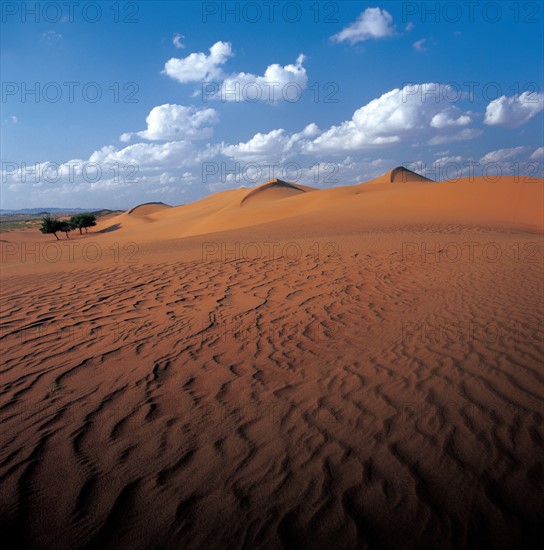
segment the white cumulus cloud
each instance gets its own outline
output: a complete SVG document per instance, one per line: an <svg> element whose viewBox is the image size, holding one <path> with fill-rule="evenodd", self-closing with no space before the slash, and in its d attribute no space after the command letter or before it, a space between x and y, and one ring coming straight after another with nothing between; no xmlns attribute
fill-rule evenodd
<svg viewBox="0 0 544 550"><path fill-rule="evenodd" d="M359 16L355 21L330 38L336 42L348 41L352 44L371 39L377 39L387 37L393 35L395 30L392 24L393 19L390 13L377 7L375 8L368 8L363 12Z"/></svg>
<svg viewBox="0 0 544 550"><path fill-rule="evenodd" d="M242 161L261 161L268 160L272 162L282 161L292 153L297 153L300 149L299 145L306 140L317 136L321 132L315 123L309 123L301 132L290 134L286 133L284 129L276 129L266 133L257 133L250 140L233 145L222 144L217 151L224 155Z"/></svg>
<svg viewBox="0 0 544 550"><path fill-rule="evenodd" d="M259 76L249 73L242 72L225 78L220 88L212 97L224 101L262 101L275 102L282 99L291 100L299 99L301 91L305 89L308 81L307 72L303 65L306 57L301 53L295 63L282 66L278 64L272 64L267 67L263 75Z"/></svg>
<svg viewBox="0 0 544 550"><path fill-rule="evenodd" d="M222 73L221 66L225 64L228 59L233 56L231 43L218 41L209 48L209 56L202 52L192 53L188 56L182 59L176 58L172 58L166 62L163 73L182 83L197 82L208 80L222 79Z"/></svg>
<svg viewBox="0 0 544 550"><path fill-rule="evenodd" d="M440 129L450 127L467 126L471 121L471 117L467 114L461 114L458 108L452 106L451 108L447 108L433 116L431 120L430 125L434 128Z"/></svg>
<svg viewBox="0 0 544 550"><path fill-rule="evenodd" d="M446 100L448 86L434 83L426 83L415 86L412 85L390 91L377 98L355 111L351 119L329 129L312 141L305 143L304 152L308 153L353 151L371 146L388 144L400 142L404 138L412 141L425 139L434 140L429 143L435 143L469 139L477 135L477 131L465 128L459 132L459 127L466 127L471 121L471 113L461 111Z"/></svg>
<svg viewBox="0 0 544 550"><path fill-rule="evenodd" d="M544 109L544 93L529 92L525 92L521 94L509 97L502 96L492 101L487 105L484 122L485 124L512 127L517 127L524 124Z"/></svg>
<svg viewBox="0 0 544 550"><path fill-rule="evenodd" d="M219 119L218 112L211 108L199 109L193 106L185 106L174 104L164 104L153 108L146 118L147 129L136 133L135 135L148 140L193 140L210 138L213 133L212 125L217 123ZM121 141L128 141L134 134L126 133L120 137Z"/></svg>
<svg viewBox="0 0 544 550"><path fill-rule="evenodd" d="M289 138L284 129L279 128L266 133L256 133L250 140L233 145L226 145L221 148L221 152L226 156L241 160L258 160L269 159L273 160L278 159L289 142Z"/></svg>

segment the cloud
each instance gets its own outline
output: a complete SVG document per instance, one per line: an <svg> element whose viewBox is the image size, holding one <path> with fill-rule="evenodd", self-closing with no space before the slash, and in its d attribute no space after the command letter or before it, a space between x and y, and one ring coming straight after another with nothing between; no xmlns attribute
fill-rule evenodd
<svg viewBox="0 0 544 550"><path fill-rule="evenodd" d="M110 145L94 152L89 158L89 162L94 162L106 167L118 165L133 164L137 166L139 171L143 170L152 171L194 166L198 166L202 159L206 157L206 149L200 151L189 141L182 140L160 143L137 143L118 150Z"/></svg>
<svg viewBox="0 0 544 550"><path fill-rule="evenodd" d="M190 141L174 141L162 143L138 143L119 149L109 145L95 151L86 159L72 159L60 164L53 162L36 163L31 170L21 166L13 170L3 170L3 180L12 185L20 185L37 187L55 184L60 186L64 184L72 185L75 195L78 185L86 185L95 189L106 187L120 187L143 181L148 177L176 169L198 167L202 161L208 159L210 155L208 148L198 150Z"/></svg>
<svg viewBox="0 0 544 550"><path fill-rule="evenodd" d="M413 48L418 52L423 52L427 51L428 47L425 47L425 42L427 41L426 37L421 39L413 43Z"/></svg>
<svg viewBox="0 0 544 550"><path fill-rule="evenodd" d="M229 57L233 57L231 43L217 42L210 48L208 56L203 53L193 53L183 59L173 58L166 62L163 73L182 83L195 82L203 82L202 91L195 91L194 96L202 94L203 100L211 99L220 100L224 102L251 102L264 101L275 103L282 99L293 102L300 99L301 93L307 86L308 80L306 69L303 65L306 58L302 53L297 58L294 64L281 65L276 63L269 65L262 76L244 72L229 75L225 75L221 66L225 64Z"/></svg>
<svg viewBox="0 0 544 550"><path fill-rule="evenodd" d="M319 129L313 122L304 128L301 132L291 134L287 134L284 129L275 129L265 134L261 133L255 134L250 140L233 145L228 145L222 144L217 151L225 156L242 161L259 161L268 160L271 162L282 161L291 154L299 151L298 145L305 140L316 136L320 133Z"/></svg>
<svg viewBox="0 0 544 550"><path fill-rule="evenodd" d="M236 170L234 164L227 165L234 170L220 176L210 178L210 182L206 182L209 191L214 192L227 188L251 187L270 179L277 178L296 183L319 187L331 187L339 185L357 184L377 176L385 172L396 162L390 159L384 159L362 158L355 160L348 156L341 161L333 162L316 162L312 163L290 161L286 163L280 163L268 159L262 162L252 161L245 164L240 164Z"/></svg>
<svg viewBox="0 0 544 550"><path fill-rule="evenodd" d="M429 139L428 143L431 145L438 145L442 144L468 140L473 139L477 137L483 133L482 130L469 128L467 128L460 131L455 132L451 134L437 135Z"/></svg>
<svg viewBox="0 0 544 550"><path fill-rule="evenodd" d="M277 64L269 65L262 76L242 72L225 78L219 90L210 97L224 101L262 101L275 102L281 99L291 100L300 98L300 92L306 88L308 80L306 69L302 66L306 57L300 53L295 63L284 66Z"/></svg>
<svg viewBox="0 0 544 550"><path fill-rule="evenodd" d="M10 116L8 120L13 124L17 124L19 121L18 117L16 116Z"/></svg>
<svg viewBox="0 0 544 550"><path fill-rule="evenodd" d="M529 158L532 160L539 160L544 159L544 147L539 147L531 154Z"/></svg>
<svg viewBox="0 0 544 550"><path fill-rule="evenodd" d="M52 30L43 32L39 34L40 42L49 46L57 45L62 39L63 35Z"/></svg>
<svg viewBox="0 0 544 550"><path fill-rule="evenodd" d="M184 38L184 36L178 33L175 33L172 39L172 42L176 49L181 49L185 48L185 45L181 42Z"/></svg>
<svg viewBox="0 0 544 550"><path fill-rule="evenodd" d="M464 161L463 157L462 157L458 155L456 156L444 156L435 160L432 164L431 166L434 168L448 164L453 164L451 163L459 164L463 162Z"/></svg>
<svg viewBox="0 0 544 550"><path fill-rule="evenodd" d="M209 56L202 52L192 53L188 56L182 59L176 58L172 58L165 63L163 73L176 80L182 83L199 82L209 80L218 80L222 79L222 74L221 65L225 64L228 59L233 56L231 43L218 41L209 48Z"/></svg>
<svg viewBox="0 0 544 550"><path fill-rule="evenodd" d="M273 160L280 158L289 140L289 136L286 134L284 129L276 129L266 133L257 133L251 139L246 142L242 142L236 145L225 145L221 147L221 153L226 156L240 160L252 161L268 159Z"/></svg>
<svg viewBox="0 0 544 550"><path fill-rule="evenodd" d="M257 133L250 140L232 145L222 143L219 148L221 154L241 160L267 159L277 161L291 157L297 154L312 155L330 154L337 155L400 143L404 138L413 144L424 141L431 145L472 139L481 134L481 130L468 127L472 121L472 113L462 111L445 98L450 97L448 85L426 83L418 85L418 93L414 93L414 85L399 89L395 89L382 95L355 111L351 119L322 132L314 122L306 126L301 132L289 134L283 129L276 129L266 133ZM432 94L438 101L427 99Z"/></svg>
<svg viewBox="0 0 544 550"><path fill-rule="evenodd" d="M526 155L531 148L527 146L519 146L512 148L504 148L489 152L481 158L479 162L482 164L497 163L501 163L508 160L513 160L520 159Z"/></svg>
<svg viewBox="0 0 544 550"><path fill-rule="evenodd" d="M417 94L413 85L390 91L377 98L355 111L351 119L329 129L304 146L304 153L340 153L380 145L398 143L404 138L413 142L428 138L430 144L470 139L476 135L478 131L466 128L460 132L458 128L469 125L472 118L470 113L462 111L443 98L448 97L448 86L434 83L417 84ZM431 91L437 100L428 100Z"/></svg>
<svg viewBox="0 0 544 550"><path fill-rule="evenodd" d="M517 95L510 97L502 96L490 102L487 106L485 116L484 123L488 125L494 125L510 127L517 127L524 124L544 109L544 93L529 92L525 92L518 96Z"/></svg>
<svg viewBox="0 0 544 550"><path fill-rule="evenodd" d="M540 178L544 177L544 172L542 163L540 162L544 155L544 147L540 147L535 150L530 146L517 146L519 147L505 148L491 151L484 155L479 161L483 175L489 171L504 175L513 175L517 177L521 177L523 181L537 181L533 178ZM489 165L498 165L499 169L494 166Z"/></svg>
<svg viewBox="0 0 544 550"><path fill-rule="evenodd" d="M338 42L347 41L351 44L372 39L384 38L393 35L395 31L392 21L393 19L390 13L377 7L375 8L368 8L360 14L357 19L339 32L331 37L331 41Z"/></svg>
<svg viewBox="0 0 544 550"><path fill-rule="evenodd" d="M461 111L452 105L450 108L446 108L432 117L430 124L433 128L441 129L451 127L456 127L468 125L471 121L471 116L468 114L461 114Z"/></svg>
<svg viewBox="0 0 544 550"><path fill-rule="evenodd" d="M147 129L134 134L126 133L120 137L120 141L129 141L133 134L148 140L193 140L210 138L213 134L213 130L211 126L219 121L219 114L213 108L199 109L193 106L185 106L173 104L164 104L153 108L146 118Z"/></svg>
<svg viewBox="0 0 544 550"><path fill-rule="evenodd" d="M405 30L406 32L410 32L414 28L414 24L412 22L408 22L406 25Z"/></svg>

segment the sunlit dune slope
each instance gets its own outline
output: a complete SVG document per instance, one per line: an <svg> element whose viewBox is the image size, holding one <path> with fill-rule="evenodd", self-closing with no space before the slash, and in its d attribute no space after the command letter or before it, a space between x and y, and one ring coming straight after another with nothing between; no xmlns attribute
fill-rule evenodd
<svg viewBox="0 0 544 550"><path fill-rule="evenodd" d="M140 224L142 222L154 222L161 219L161 214L173 207L161 202L149 202L134 207L118 216L116 219L109 219L108 223L120 223L122 227L127 227Z"/></svg>

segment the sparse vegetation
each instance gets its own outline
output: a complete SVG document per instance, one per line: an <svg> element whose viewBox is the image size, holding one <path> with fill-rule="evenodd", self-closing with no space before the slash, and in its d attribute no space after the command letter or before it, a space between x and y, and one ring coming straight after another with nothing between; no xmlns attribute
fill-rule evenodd
<svg viewBox="0 0 544 550"><path fill-rule="evenodd" d="M79 229L79 233L82 234L82 229L85 229L86 234L88 227L96 226L96 215L89 213L83 213L81 214L76 214L71 217L69 222L72 228Z"/></svg>
<svg viewBox="0 0 544 550"><path fill-rule="evenodd" d="M67 238L69 238L68 232L69 233L72 229L72 227L69 221L59 221L58 224L59 230L65 233Z"/></svg>
<svg viewBox="0 0 544 550"><path fill-rule="evenodd" d="M70 216L72 217L83 214L76 212L58 212L58 213L41 210L37 212L11 213L0 213L0 232L4 232L16 230L37 229L41 226L44 216L57 217L52 219L66 219ZM93 217L95 222L102 216L122 212L119 210L102 209L100 210L84 213L86 216ZM92 227L97 224L91 224L86 227L81 227L87 232L87 227ZM80 229L76 226L74 229Z"/></svg>
<svg viewBox="0 0 544 550"><path fill-rule="evenodd" d="M83 213L81 214L74 215L68 220L63 220L55 219L48 215L42 218L42 222L40 227L40 231L45 234L51 234L55 235L56 239L59 240L57 233L60 232L64 232L69 239L68 233L74 229L78 229L81 235L84 228L86 234L88 227L96 226L96 216L91 213Z"/></svg>
<svg viewBox="0 0 544 550"><path fill-rule="evenodd" d="M40 231L45 234L53 234L57 240L60 240L57 234L61 230L61 222L49 216L42 217L42 223L40 227Z"/></svg>
<svg viewBox="0 0 544 550"><path fill-rule="evenodd" d="M57 234L59 232L64 232L69 239L68 233L73 229L69 221L54 219L49 216L45 216L42 220L42 223L40 227L40 231L45 234L53 234L57 240L60 240Z"/></svg>

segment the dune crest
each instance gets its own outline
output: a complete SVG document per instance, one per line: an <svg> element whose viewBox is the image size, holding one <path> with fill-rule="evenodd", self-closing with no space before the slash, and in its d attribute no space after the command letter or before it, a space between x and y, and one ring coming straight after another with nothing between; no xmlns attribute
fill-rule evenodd
<svg viewBox="0 0 544 550"><path fill-rule="evenodd" d="M390 180L391 183L404 182L432 182L433 180L419 174L404 167L400 166L395 168L389 172Z"/></svg>
<svg viewBox="0 0 544 550"><path fill-rule="evenodd" d="M278 200L314 190L314 188L299 185L274 178L249 191L240 202L240 206L244 205L245 203L266 202L274 200Z"/></svg>
<svg viewBox="0 0 544 550"><path fill-rule="evenodd" d="M162 211L166 209L172 208L172 206L162 202L149 202L147 203L143 203L132 208L127 212L128 215L139 216L146 216L154 214Z"/></svg>
<svg viewBox="0 0 544 550"><path fill-rule="evenodd" d="M402 166L398 166L383 174L364 183L366 184L371 183L377 184L390 183L422 183L426 182L433 183L435 181Z"/></svg>

